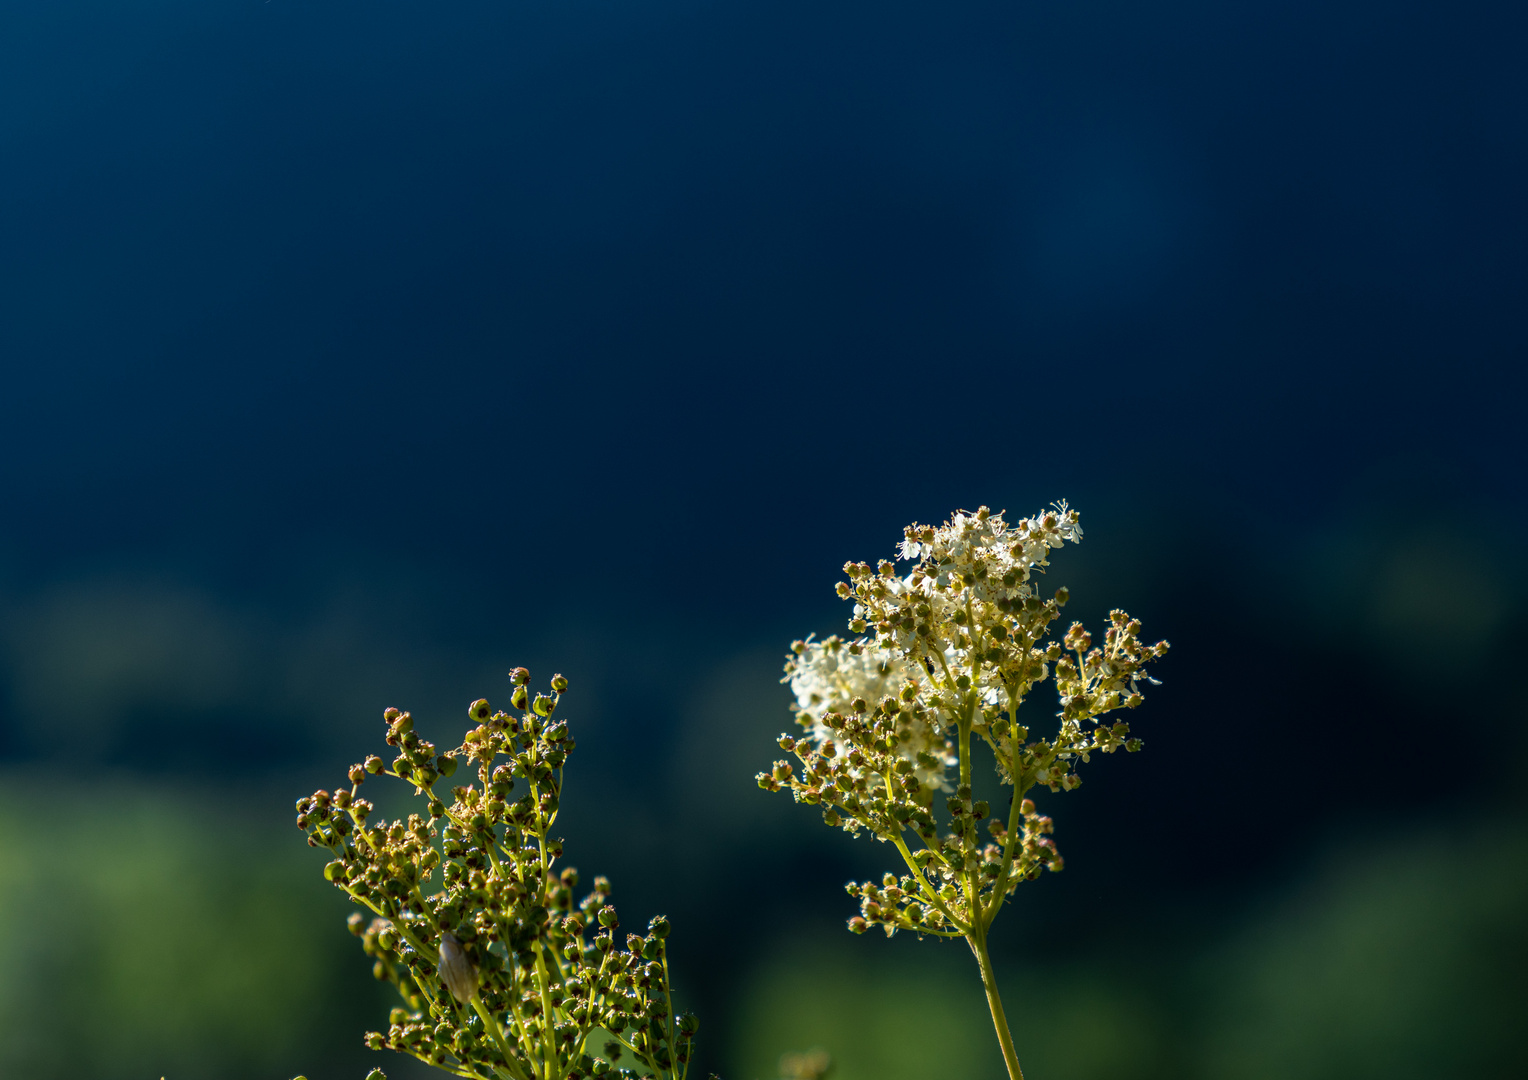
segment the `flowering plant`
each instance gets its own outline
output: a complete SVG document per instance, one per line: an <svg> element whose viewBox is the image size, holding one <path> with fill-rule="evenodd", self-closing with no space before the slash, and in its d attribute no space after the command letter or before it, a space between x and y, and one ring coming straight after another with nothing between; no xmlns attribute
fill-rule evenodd
<svg viewBox="0 0 1528 1080"><path fill-rule="evenodd" d="M698 1023L692 1014L675 1014L665 944L671 925L663 916L652 919L646 935L630 934L622 949L614 937L619 922L603 877L575 904L576 869L553 869L564 847L550 832L559 812L563 767L576 745L566 722L552 719L568 681L554 675L549 694L528 695L526 669L512 671L514 714L493 710L485 699L468 707L474 726L458 748L441 753L417 734L410 713L386 709L387 743L399 751L390 765L374 754L349 770L350 787L318 792L297 801L297 825L307 832L309 844L332 852L323 876L376 917L353 914L348 924L374 962L373 975L396 986L404 1004L392 1010L388 1031L367 1034L368 1047L399 1051L458 1076L483 1080L581 1080L592 1077L637 1077L639 1072L614 1065L627 1052L642 1071L662 1080L685 1080ZM428 814L372 823L373 804L357 794L366 778L384 775L402 780L426 801ZM448 802L433 787L465 764L476 765L475 781L451 788ZM601 1056L588 1052L595 1038L604 1038ZM367 1080L386 1080L378 1068Z"/></svg>
<svg viewBox="0 0 1528 1080"><path fill-rule="evenodd" d="M1105 715L1141 704L1145 664L1166 654L1168 643L1141 644L1139 622L1115 609L1100 647L1078 622L1057 640L1050 632L1069 596L1065 587L1043 599L1032 577L1045 571L1050 552L1083 537L1076 513L1064 504L1010 524L999 511L958 512L942 526L908 525L897 553L912 569L900 575L892 561L846 564L837 595L854 601L849 638L794 641L785 669L803 736L780 735L778 746L794 755L756 778L765 791L790 790L797 801L820 806L825 823L894 844L906 872L847 886L861 908L848 927L859 934L872 926L966 940L975 955L1004 1060L1012 1080L1023 1080L986 944L989 930L1004 902L1020 883L1063 866L1046 818L1025 795L1038 784L1054 792L1078 787L1077 767L1093 754L1141 748L1124 720L1104 721ZM1006 819L972 796L972 738L990 747L1000 780L1014 789ZM1053 676L1059 697L1056 727L1042 734L1030 730L1039 720L1019 713L1035 687ZM984 821L991 840L984 843L977 826Z"/></svg>

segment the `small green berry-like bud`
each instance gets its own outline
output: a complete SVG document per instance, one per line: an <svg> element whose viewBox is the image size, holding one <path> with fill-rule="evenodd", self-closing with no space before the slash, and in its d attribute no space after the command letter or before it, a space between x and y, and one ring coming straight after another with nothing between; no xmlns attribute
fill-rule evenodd
<svg viewBox="0 0 1528 1080"><path fill-rule="evenodd" d="M517 686L512 695L511 702L514 708L521 710L525 710L528 699L528 693L524 686Z"/></svg>
<svg viewBox="0 0 1528 1080"><path fill-rule="evenodd" d="M394 707L390 707L384 710L384 721L390 724L398 718L401 711Z"/></svg>
<svg viewBox="0 0 1528 1080"><path fill-rule="evenodd" d="M538 716L549 717L556 708L556 699L547 695L537 694L532 703L532 711Z"/></svg>
<svg viewBox="0 0 1528 1080"><path fill-rule="evenodd" d="M492 714L491 708L487 699L479 699L470 705L468 711L471 719L480 723L490 718Z"/></svg>
<svg viewBox="0 0 1528 1080"><path fill-rule="evenodd" d="M385 767L383 760L379 757L375 755L370 755L366 760L364 764L365 771L373 775L377 775L383 772Z"/></svg>
<svg viewBox="0 0 1528 1080"><path fill-rule="evenodd" d="M598 910L598 920L601 926L607 929L617 927L619 923L616 910L613 906L607 905Z"/></svg>
<svg viewBox="0 0 1528 1080"><path fill-rule="evenodd" d="M1055 596L1056 603L1060 606L1066 605L1069 600L1069 590L1065 587L1061 587L1056 591Z"/></svg>
<svg viewBox="0 0 1528 1080"><path fill-rule="evenodd" d="M379 1068L374 1068L366 1075L366 1080L387 1080L386 1074Z"/></svg>
<svg viewBox="0 0 1528 1080"><path fill-rule="evenodd" d="M860 916L856 916L848 920L848 929L855 934L864 934L868 928L868 924L866 919Z"/></svg>
<svg viewBox="0 0 1528 1080"><path fill-rule="evenodd" d="M527 669L523 667L517 667L509 673L512 683L517 686L524 686L529 683L530 674Z"/></svg>
<svg viewBox="0 0 1528 1080"><path fill-rule="evenodd" d="M671 925L669 921L666 917L660 915L653 918L650 923L650 931L657 938L661 940L667 938L671 931Z"/></svg>
<svg viewBox="0 0 1528 1080"><path fill-rule="evenodd" d="M567 690L568 684L568 680L562 674L554 674L550 682L552 688L556 693L561 693Z"/></svg>
<svg viewBox="0 0 1528 1080"><path fill-rule="evenodd" d="M442 755L437 758L436 767L440 775L444 777L449 777L453 775L456 770L458 762L454 756L450 755Z"/></svg>

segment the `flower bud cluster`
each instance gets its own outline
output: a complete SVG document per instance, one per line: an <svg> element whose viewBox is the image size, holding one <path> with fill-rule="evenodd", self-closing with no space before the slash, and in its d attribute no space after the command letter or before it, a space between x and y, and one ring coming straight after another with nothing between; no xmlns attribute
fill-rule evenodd
<svg viewBox="0 0 1528 1080"><path fill-rule="evenodd" d="M912 856L921 873L901 876L886 873L880 882L848 883L847 893L860 901L860 915L848 921L851 932L860 933L879 925L889 937L899 929L940 936L963 936L968 933L973 911L964 890L967 872L973 870L981 886L978 899L988 899L996 890L999 876L1005 873L1004 856L1008 829L1002 819L992 818L986 824L994 842L984 844L972 854L958 834L951 833ZM1020 808L1022 828L1011 864L1006 869L1005 895L1022 881L1037 879L1043 869L1061 871L1063 860L1049 836L1054 826L1050 818L1038 814L1031 799L1023 799ZM971 816L985 816L984 804L976 803ZM932 891L932 897L922 890L926 884Z"/></svg>
<svg viewBox="0 0 1528 1080"><path fill-rule="evenodd" d="M957 513L942 526L909 525L898 552L912 567L901 575L893 562L848 563L837 594L855 603L848 628L855 638L796 641L784 668L804 737L780 736L779 746L794 755L756 778L764 790L790 790L798 801L820 806L826 823L896 844L909 873L849 887L862 906L850 929L860 932L872 925L949 936L981 934L1018 883L1063 864L1048 836L1052 826L1023 795L1037 783L1057 792L1079 786L1076 767L1096 752L1141 748L1124 720L1104 721L1105 714L1141 704L1145 664L1166 654L1167 642L1145 645L1139 640L1140 622L1113 611L1101 648L1078 622L1057 638L1051 631L1069 597L1064 588L1042 598L1033 576L1045 572L1051 552L1083 537L1077 514L1064 503L1009 525L1001 512ZM1006 820L991 820L988 804L971 799L972 737L990 745L1001 781L1016 788ZM1055 730L1036 736L1019 707L1054 673L1060 704ZM985 819L992 843L978 838L978 824Z"/></svg>
<svg viewBox="0 0 1528 1080"><path fill-rule="evenodd" d="M458 748L444 752L419 737L408 712L386 710L387 742L399 751L391 765L374 755L349 770L351 786L298 799L297 820L311 844L333 854L323 875L375 916L351 915L349 926L373 962L373 975L396 986L404 1004L391 1015L388 1031L367 1034L368 1047L402 1052L454 1074L484 1080L569 1080L646 1075L682 1080L687 1071L698 1021L674 1010L666 954L669 920L653 918L646 934L617 939L619 920L606 878L596 877L581 897L577 870L556 867L563 843L549 833L558 817L564 763L576 746L565 721L553 718L568 682L555 675L549 693L530 696L526 669L515 669L511 699L517 712L494 711L483 699L468 707L474 725ZM365 779L385 775L406 781L426 802L427 812L394 821L371 821L375 806L358 794ZM471 780L441 795L434 789L464 766ZM597 1055L588 1044L602 1033L609 1037ZM624 1053L636 1070L616 1064Z"/></svg>

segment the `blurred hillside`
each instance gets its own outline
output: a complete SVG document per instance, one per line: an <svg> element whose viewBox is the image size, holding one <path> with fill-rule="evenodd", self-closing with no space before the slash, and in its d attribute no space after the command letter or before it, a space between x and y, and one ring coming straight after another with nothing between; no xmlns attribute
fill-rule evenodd
<svg viewBox="0 0 1528 1080"><path fill-rule="evenodd" d="M531 626L506 633L484 619L484 642L461 642L449 628L479 613L399 609L373 618L324 599L308 623L161 579L114 577L11 594L5 618L12 746L0 846L0 906L10 927L0 981L7 1065L23 1076L125 1076L156 1068L189 1076L344 1075L367 1066L358 1039L386 1010L342 922L345 909L286 819L293 794L336 783L346 764L380 747L384 704L412 707L425 731L445 742L465 727L465 700L508 687L486 652L570 675L569 716L579 739L562 820L573 864L612 876L626 911L672 915L680 985L704 1014L709 1059L729 1075L766 1077L781 1051L830 1046L842 1077L998 1076L970 958L947 944L849 938L841 881L890 867L883 851L822 828L815 815L752 786L790 719L778 674L782 644L754 641L748 625ZM1523 588L1502 543L1481 526L1468 548L1378 514L1287 537L1289 557L1193 535L1105 504L1082 547L1062 553L1053 574L1072 585L1075 611L1094 622L1117 600L1175 641L1164 680L1136 719L1147 753L1093 763L1079 792L1046 797L1069 868L1023 890L995 933L1026 1054L1040 1076L1424 1075L1465 1060L1478 1075L1513 1075L1524 1050L1509 1016L1523 989L1524 833L1522 704L1493 700ZM833 599L795 632L834 630ZM66 1037L83 1016L93 1037Z"/></svg>

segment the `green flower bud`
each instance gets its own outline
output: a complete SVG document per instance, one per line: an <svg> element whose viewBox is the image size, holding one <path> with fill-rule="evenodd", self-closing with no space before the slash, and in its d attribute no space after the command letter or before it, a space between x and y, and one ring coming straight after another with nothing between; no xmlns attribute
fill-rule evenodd
<svg viewBox="0 0 1528 1080"><path fill-rule="evenodd" d="M517 667L510 672L509 675L514 685L520 686L524 686L529 683L530 674L526 668L522 667Z"/></svg>
<svg viewBox="0 0 1528 1080"><path fill-rule="evenodd" d="M457 769L458 762L456 757L448 754L443 754L436 759L436 767L440 775L444 777L451 777Z"/></svg>
<svg viewBox="0 0 1528 1080"><path fill-rule="evenodd" d="M538 716L549 717L556 708L556 699L547 695L537 694L532 704L532 711Z"/></svg>
<svg viewBox="0 0 1528 1080"><path fill-rule="evenodd" d="M373 1068L367 1075L365 1080L387 1080L386 1074L379 1068Z"/></svg>
<svg viewBox="0 0 1528 1080"><path fill-rule="evenodd" d="M660 940L666 939L669 935L671 931L671 925L669 921L666 917L660 915L653 918L650 922L649 929L653 936Z"/></svg>
<svg viewBox="0 0 1528 1080"><path fill-rule="evenodd" d="M551 687L556 693L561 693L567 690L568 685L568 681L562 674L555 674L551 680Z"/></svg>
<svg viewBox="0 0 1528 1080"><path fill-rule="evenodd" d="M385 765L382 759L376 755L372 755L367 757L364 763L364 768L367 773L374 775L378 775L384 771Z"/></svg>
<svg viewBox="0 0 1528 1080"><path fill-rule="evenodd" d="M613 906L607 905L598 910L598 920L601 926L610 929L619 926L619 922L616 910Z"/></svg>
<svg viewBox="0 0 1528 1080"><path fill-rule="evenodd" d="M528 699L528 694L524 686L518 686L512 694L511 702L514 708L521 710L525 710Z"/></svg>
<svg viewBox="0 0 1528 1080"><path fill-rule="evenodd" d="M492 710L487 699L479 699L471 704L468 709L469 717L474 720L480 723L490 718L492 714Z"/></svg>

